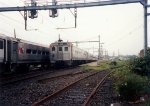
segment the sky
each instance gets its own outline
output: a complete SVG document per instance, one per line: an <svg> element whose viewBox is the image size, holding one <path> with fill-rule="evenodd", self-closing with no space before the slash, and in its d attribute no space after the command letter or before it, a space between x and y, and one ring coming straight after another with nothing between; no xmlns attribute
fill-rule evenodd
<svg viewBox="0 0 150 106"><path fill-rule="evenodd" d="M64 9L58 10L58 17L54 18L49 17L49 10L38 11L38 18L34 19L28 18L27 25L28 31L25 30L24 25L24 20L23 15L22 17L23 12L0 12L0 33L4 34L8 36L14 37L14 29L15 29L17 37L18 38L34 42L41 44L48 45L53 42L57 41L59 35L65 41L72 41L70 42L79 41L98 41L98 37L100 34L100 39L103 44L101 50L106 51L108 51L109 56L114 54L117 55L138 55L139 51L144 48L144 29L143 6L139 3L132 4L125 4L109 6L90 7L82 8L77 8L77 28L72 28L75 24L74 17L70 11L74 12L74 9ZM88 43L79 43L78 46L83 49L96 55L98 54L98 43L92 43L86 42ZM24 0L0 0L0 7L17 6L24 6ZM148 46L150 47L150 34L148 30ZM150 19L148 16L148 29L150 28ZM48 1L46 0L38 0L41 1ZM81 1L75 1L78 2L83 2ZM62 1L68 1L64 0ZM65 2L60 2L63 3Z"/></svg>

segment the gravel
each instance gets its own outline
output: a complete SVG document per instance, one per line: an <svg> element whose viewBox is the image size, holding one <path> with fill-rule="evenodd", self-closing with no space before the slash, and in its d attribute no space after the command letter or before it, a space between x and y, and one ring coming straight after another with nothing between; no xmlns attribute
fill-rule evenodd
<svg viewBox="0 0 150 106"><path fill-rule="evenodd" d="M104 76L104 75L108 74L109 71L101 71L103 72L99 72L99 73L94 75L82 80L78 83L77 83L69 88L69 89L53 98L53 99L43 104L46 106L60 106L58 105L65 106L81 106L84 102L86 98L90 95L93 90L93 88L95 88L97 84Z"/></svg>
<svg viewBox="0 0 150 106"><path fill-rule="evenodd" d="M108 77L104 82L101 87L99 87L96 93L91 100L90 105L91 106L109 106L112 104L110 103L115 103L119 101L119 99L117 95L114 91L113 87L113 83L114 79L110 77Z"/></svg>
<svg viewBox="0 0 150 106"><path fill-rule="evenodd" d="M71 69L59 70L54 72L43 76L37 77L33 79L30 79L22 81L7 85L8 86L1 86L0 89L0 106L30 106L35 102L40 99L48 95L53 93L58 90L62 89L63 87L80 78L84 75L87 75L91 73L86 73L80 74L68 76L56 78L50 80L45 82L39 82L39 80L46 78L50 78L52 77L70 73L74 73L82 71L79 67L76 68ZM117 97L113 91L112 85L113 81L113 79L109 78L107 82L110 84L108 85L107 85L98 91L100 92L106 92L106 95L101 97L98 97L99 99L94 98L95 100L95 102L91 103L91 105L96 106L95 104L99 104L101 106L109 105L111 103L116 102L118 101ZM79 98L79 99L74 100L80 102L81 102L81 100L79 100L83 98ZM63 105L67 105L67 102L64 101ZM87 82L86 86L89 86ZM63 99L63 97L58 98L61 99ZM101 98L104 100L98 100L101 99ZM101 95L103 93L100 93L100 94ZM62 105L60 104L59 104L60 106ZM68 99L69 101L69 98ZM99 102L100 101L102 102Z"/></svg>
<svg viewBox="0 0 150 106"><path fill-rule="evenodd" d="M40 79L47 78L60 75L74 72L79 71L81 71L80 68L74 68L76 69L72 69L61 71L61 70L57 72L49 74L45 76L40 77L33 79L26 80L21 82L19 82L5 86L2 86L0 90L0 106L31 106L32 103L50 94L51 94L56 91L63 88L66 85L72 82L73 81L77 80L84 74L81 74L73 76L68 76L61 78L51 80L45 83L39 83L38 80Z"/></svg>

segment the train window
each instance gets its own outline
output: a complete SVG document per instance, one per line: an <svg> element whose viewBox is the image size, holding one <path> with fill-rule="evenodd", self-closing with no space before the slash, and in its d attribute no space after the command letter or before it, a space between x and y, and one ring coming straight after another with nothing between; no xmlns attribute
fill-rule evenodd
<svg viewBox="0 0 150 106"><path fill-rule="evenodd" d="M18 47L17 49L17 42L13 42L13 51L17 51Z"/></svg>
<svg viewBox="0 0 150 106"><path fill-rule="evenodd" d="M64 51L68 51L68 47L63 48L66 50Z"/></svg>
<svg viewBox="0 0 150 106"><path fill-rule="evenodd" d="M59 51L62 51L62 47L59 47Z"/></svg>
<svg viewBox="0 0 150 106"><path fill-rule="evenodd" d="M43 50L42 55L45 55L45 51L44 52Z"/></svg>
<svg viewBox="0 0 150 106"><path fill-rule="evenodd" d="M37 50L32 50L32 53L35 54L37 53Z"/></svg>
<svg viewBox="0 0 150 106"><path fill-rule="evenodd" d="M49 52L46 52L46 55L49 55Z"/></svg>
<svg viewBox="0 0 150 106"><path fill-rule="evenodd" d="M63 45L67 45L67 43L63 43Z"/></svg>
<svg viewBox="0 0 150 106"><path fill-rule="evenodd" d="M41 52L42 51L38 50L38 54L41 54Z"/></svg>
<svg viewBox="0 0 150 106"><path fill-rule="evenodd" d="M3 49L3 41L0 40L0 49Z"/></svg>
<svg viewBox="0 0 150 106"><path fill-rule="evenodd" d="M53 51L55 51L55 47L53 45L52 50Z"/></svg>
<svg viewBox="0 0 150 106"><path fill-rule="evenodd" d="M58 43L58 45L63 45L63 43Z"/></svg>
<svg viewBox="0 0 150 106"><path fill-rule="evenodd" d="M26 52L27 54L31 54L31 49L27 49Z"/></svg>
<svg viewBox="0 0 150 106"><path fill-rule="evenodd" d="M24 52L23 48L19 48L18 50L19 54L23 54Z"/></svg>

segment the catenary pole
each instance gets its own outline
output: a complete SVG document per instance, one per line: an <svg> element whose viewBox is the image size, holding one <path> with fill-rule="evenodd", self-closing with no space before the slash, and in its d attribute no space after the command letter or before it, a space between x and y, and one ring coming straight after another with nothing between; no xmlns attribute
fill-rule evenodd
<svg viewBox="0 0 150 106"><path fill-rule="evenodd" d="M144 55L146 58L147 54L147 0L145 0L145 2L143 6L144 8Z"/></svg>

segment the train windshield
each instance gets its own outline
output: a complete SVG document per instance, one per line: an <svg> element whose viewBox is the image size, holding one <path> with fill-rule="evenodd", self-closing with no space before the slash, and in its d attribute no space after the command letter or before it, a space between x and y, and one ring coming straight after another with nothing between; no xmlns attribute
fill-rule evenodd
<svg viewBox="0 0 150 106"><path fill-rule="evenodd" d="M0 40L0 49L3 49L3 42L4 41Z"/></svg>
<svg viewBox="0 0 150 106"><path fill-rule="evenodd" d="M68 47L65 47L64 50L67 51L68 51Z"/></svg>
<svg viewBox="0 0 150 106"><path fill-rule="evenodd" d="M62 51L62 47L59 47L59 51Z"/></svg>
<svg viewBox="0 0 150 106"><path fill-rule="evenodd" d="M55 51L55 47L53 45L52 50L53 51Z"/></svg>

